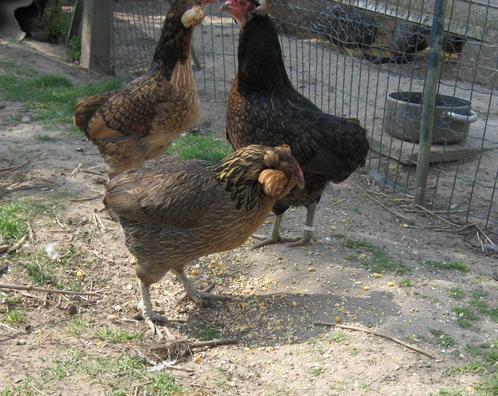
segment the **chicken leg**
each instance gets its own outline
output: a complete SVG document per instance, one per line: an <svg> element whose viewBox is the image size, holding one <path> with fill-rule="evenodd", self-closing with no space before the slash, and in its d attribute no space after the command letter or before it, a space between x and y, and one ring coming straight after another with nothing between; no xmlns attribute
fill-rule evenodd
<svg viewBox="0 0 498 396"><path fill-rule="evenodd" d="M273 226L271 237L266 239L264 237L262 238L256 235L253 235L253 238L259 239L263 239L263 241L253 246L251 250L257 249L264 246L281 243L291 242L295 242L299 240L299 238L288 238L282 237L280 233L281 225L283 218L283 214L279 214L281 215L276 215L275 220Z"/></svg>
<svg viewBox="0 0 498 396"><path fill-rule="evenodd" d="M183 270L174 270L177 277L182 283L185 288L188 295L195 303L202 307L208 307L212 305L212 300L228 300L230 297L222 296L215 296L198 290L187 276Z"/></svg>
<svg viewBox="0 0 498 396"><path fill-rule="evenodd" d="M266 239L252 247L253 250L268 245L289 242L291 242L289 246L296 247L305 245L309 243L313 237L313 225L316 206L316 203L313 203L307 206L307 215L305 225L305 229L302 238L286 238L281 236L280 233L281 224L283 219L283 215L281 214L276 216L275 221L273 227L272 234L270 238Z"/></svg>
<svg viewBox="0 0 498 396"><path fill-rule="evenodd" d="M168 321L166 318L154 312L153 311L148 286L146 286L142 280L139 280L139 285L141 292L142 299L138 307L142 312L143 317L145 322L153 332L153 335L158 336L158 338L162 338L162 334L160 330L156 326L153 322L160 322L164 323ZM171 338L171 335L167 329L165 328L168 338Z"/></svg>

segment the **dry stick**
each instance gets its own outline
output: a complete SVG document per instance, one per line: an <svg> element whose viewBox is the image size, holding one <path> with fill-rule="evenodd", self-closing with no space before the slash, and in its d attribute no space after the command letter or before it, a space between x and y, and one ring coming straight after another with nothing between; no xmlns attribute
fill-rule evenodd
<svg viewBox="0 0 498 396"><path fill-rule="evenodd" d="M44 153L39 153L34 156L23 162L21 164L8 167L0 169L0 172L12 170L16 170L26 165L34 159L39 157Z"/></svg>
<svg viewBox="0 0 498 396"><path fill-rule="evenodd" d="M71 173L70 176L71 177L76 176L80 169L81 169L82 165L82 163L78 163L78 164Z"/></svg>
<svg viewBox="0 0 498 396"><path fill-rule="evenodd" d="M27 235L24 235L21 239L17 241L14 245L7 250L7 253L12 253L18 250L25 241L27 237Z"/></svg>
<svg viewBox="0 0 498 396"><path fill-rule="evenodd" d="M363 332L369 334L375 335L379 337L387 339L392 341L409 349L436 360L436 357L418 348L404 342L400 340L375 331L363 328L353 326L343 325L338 324L329 322L314 322L314 325L327 326L350 330L355 331Z"/></svg>
<svg viewBox="0 0 498 396"><path fill-rule="evenodd" d="M410 219L391 208L390 208L383 203L379 200L375 198L370 195L363 189L359 187L357 187L359 190L363 192L365 196L374 202L380 205L381 206L390 213L404 221L406 223L411 224L415 223Z"/></svg>
<svg viewBox="0 0 498 396"><path fill-rule="evenodd" d="M29 285L17 285L0 283L0 289L24 290L33 291L43 292L55 294L61 294L85 296L95 296L99 297L101 294L94 292L80 292L60 290L50 289Z"/></svg>
<svg viewBox="0 0 498 396"><path fill-rule="evenodd" d="M1 326L10 330L17 333L21 333L22 332L5 324L1 322L0 321L0 326Z"/></svg>
<svg viewBox="0 0 498 396"><path fill-rule="evenodd" d="M81 202L94 200L98 198L101 198L101 195L95 195L97 196L87 197L89 198L84 198L70 199L71 202Z"/></svg>
<svg viewBox="0 0 498 396"><path fill-rule="evenodd" d="M96 210L95 210L93 214L98 224L103 231L107 230L106 226L103 223L101 219Z"/></svg>
<svg viewBox="0 0 498 396"><path fill-rule="evenodd" d="M208 341L198 342L194 342L189 344L190 348L192 349L206 347L214 347L228 345L233 345L238 344L239 340L234 338L230 338L228 339L216 339Z"/></svg>
<svg viewBox="0 0 498 396"><path fill-rule="evenodd" d="M446 219L432 211L420 205L416 204L415 207L431 215L448 224L454 227L458 227L458 225Z"/></svg>

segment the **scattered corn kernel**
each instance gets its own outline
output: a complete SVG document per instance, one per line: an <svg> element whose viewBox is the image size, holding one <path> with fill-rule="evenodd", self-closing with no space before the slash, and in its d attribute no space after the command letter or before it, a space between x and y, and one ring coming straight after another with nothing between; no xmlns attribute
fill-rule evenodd
<svg viewBox="0 0 498 396"><path fill-rule="evenodd" d="M335 319L335 323L338 324L342 323L342 318L338 316L336 316Z"/></svg>
<svg viewBox="0 0 498 396"><path fill-rule="evenodd" d="M390 287L394 287L395 286L395 282L391 281L386 284Z"/></svg>
<svg viewBox="0 0 498 396"><path fill-rule="evenodd" d="M84 273L81 271L77 271L76 276L78 279L82 279L84 277Z"/></svg>
<svg viewBox="0 0 498 396"><path fill-rule="evenodd" d="M372 276L375 278L381 278L383 275L380 273L374 273L376 272L372 273Z"/></svg>
<svg viewBox="0 0 498 396"><path fill-rule="evenodd" d="M366 291L370 290L370 287L366 285L364 287L363 285L363 290Z"/></svg>

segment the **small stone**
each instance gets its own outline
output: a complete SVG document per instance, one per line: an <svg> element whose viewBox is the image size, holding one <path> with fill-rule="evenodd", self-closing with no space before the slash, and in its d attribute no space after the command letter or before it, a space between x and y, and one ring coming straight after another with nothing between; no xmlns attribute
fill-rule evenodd
<svg viewBox="0 0 498 396"><path fill-rule="evenodd" d="M290 305L294 308L298 306L298 303L296 301L292 301Z"/></svg>
<svg viewBox="0 0 498 396"><path fill-rule="evenodd" d="M335 319L335 323L338 324L342 323L342 318L338 316L336 316Z"/></svg>
<svg viewBox="0 0 498 396"><path fill-rule="evenodd" d="M311 272L315 272L316 270L316 268L312 266L310 266L309 268L308 266L308 271Z"/></svg>
<svg viewBox="0 0 498 396"><path fill-rule="evenodd" d="M32 120L31 116L27 115L25 115L21 117L21 123L30 123Z"/></svg>

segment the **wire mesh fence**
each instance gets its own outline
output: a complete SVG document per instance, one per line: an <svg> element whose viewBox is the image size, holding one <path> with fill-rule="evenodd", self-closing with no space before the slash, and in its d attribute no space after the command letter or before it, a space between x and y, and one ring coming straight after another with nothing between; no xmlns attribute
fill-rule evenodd
<svg viewBox="0 0 498 396"><path fill-rule="evenodd" d="M285 65L294 86L323 110L341 116L358 118L368 130L372 148L368 161L371 176L385 191L413 196L415 187L415 170L420 147L417 141L420 122L421 94L424 90L430 49L434 0L348 0L340 1L318 0L274 0L272 15L279 30ZM496 88L498 60L498 0L477 1L449 0L447 4L443 41L443 64L439 81L434 133L436 140L431 148L427 203L432 210L460 221L478 222L494 232L498 231L498 95ZM169 3L163 0L120 0L114 4L113 62L117 71L137 75L147 70ZM239 29L229 15L221 15L215 5L209 7L204 23L194 34L194 49L201 67L197 72L198 84L203 100L226 99L235 73Z"/></svg>

